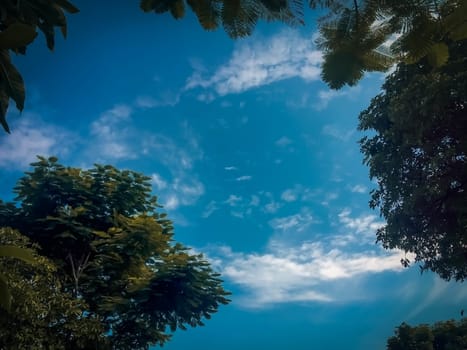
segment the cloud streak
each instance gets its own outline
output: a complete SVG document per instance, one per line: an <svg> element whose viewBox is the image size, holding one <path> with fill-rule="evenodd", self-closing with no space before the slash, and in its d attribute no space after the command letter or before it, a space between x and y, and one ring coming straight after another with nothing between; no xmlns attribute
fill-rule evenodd
<svg viewBox="0 0 467 350"><path fill-rule="evenodd" d="M238 45L227 63L216 69L213 73L207 74L197 69L187 81L185 89L189 90L199 88L213 91L220 96L242 92L279 81L296 77L300 78L306 81L314 81L319 79L320 73L320 65L322 61L322 53L314 48L313 40L300 36L295 30L286 30L273 37L265 40L252 39Z"/></svg>
<svg viewBox="0 0 467 350"><path fill-rule="evenodd" d="M36 159L36 155L51 156L51 155L62 156L66 155L70 150L77 137L70 132L50 124L45 123L35 114L26 112L22 115L20 120L12 125L12 130L10 135L3 135L0 139L0 166L13 169L23 169Z"/></svg>
<svg viewBox="0 0 467 350"><path fill-rule="evenodd" d="M279 304L300 302L315 303L350 302L364 298L373 298L375 295L367 290L370 286L369 277L373 275L388 272L399 272L403 270L400 260L406 254L397 250L387 251L370 243L369 233L374 236L374 230L382 224L374 216L363 214L352 216L350 210L343 210L337 217L339 225L335 234L315 235L311 226L315 221L309 210L303 208L299 213L270 220L269 224L273 230L273 234L263 252L236 252L227 246L210 246L207 251L209 258L213 260L224 277L240 289L236 301L242 306L248 308L265 308ZM294 240L295 235L299 234L300 241ZM314 240L306 240L311 236ZM345 245L341 243L346 239ZM358 243L358 249L354 249Z"/></svg>
<svg viewBox="0 0 467 350"><path fill-rule="evenodd" d="M289 246L277 241L271 241L265 253L250 253L234 252L228 247L219 247L218 252L208 254L214 256L217 266L221 271L224 277L241 288L241 293L236 300L241 306L249 308L264 308L279 304L299 302L336 302L351 301L362 297L356 293L352 293L342 285L351 279L364 278L373 274L391 271L401 271L400 252L392 252L382 253L378 251L369 251L349 253L334 247L327 247L321 242L305 242L296 246Z"/></svg>

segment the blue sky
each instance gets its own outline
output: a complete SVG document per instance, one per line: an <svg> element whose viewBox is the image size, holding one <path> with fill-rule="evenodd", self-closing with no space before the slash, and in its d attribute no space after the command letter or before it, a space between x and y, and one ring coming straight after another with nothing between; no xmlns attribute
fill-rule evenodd
<svg viewBox="0 0 467 350"><path fill-rule="evenodd" d="M14 58L27 84L27 103L22 115L10 107L8 118L13 133L0 135L0 198L10 200L12 187L37 154L58 156L63 164L86 167L98 162L139 171L152 177L155 193L175 223L176 239L205 254L223 275L226 287L233 292L231 305L222 308L204 327L177 332L166 349L281 349L384 349L386 339L403 320L413 324L458 317L467 300L466 290L460 284L443 282L430 272L420 275L418 267L403 269L400 264L401 252L384 250L375 243L375 230L383 223L377 212L368 209L369 192L375 185L369 179L357 142L363 135L356 130L359 113L378 92L385 76L379 74L369 75L355 87L330 91L319 79L321 54L312 43L315 33L312 13L307 14L309 26L291 29L281 24L259 25L253 37L232 42L222 31L204 32L191 14L178 23L170 17L140 13L137 4L118 3L109 8L89 1L76 1L82 13L69 17L69 35L66 41L58 37L55 52L48 52L42 36L29 48L27 56Z"/></svg>

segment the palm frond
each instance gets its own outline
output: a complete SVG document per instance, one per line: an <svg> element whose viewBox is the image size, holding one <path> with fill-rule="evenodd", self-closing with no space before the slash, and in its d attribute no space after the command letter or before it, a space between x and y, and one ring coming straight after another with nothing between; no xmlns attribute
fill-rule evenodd
<svg viewBox="0 0 467 350"><path fill-rule="evenodd" d="M201 26L206 30L213 30L218 28L221 21L222 4L222 0L187 0L188 4L196 15Z"/></svg>

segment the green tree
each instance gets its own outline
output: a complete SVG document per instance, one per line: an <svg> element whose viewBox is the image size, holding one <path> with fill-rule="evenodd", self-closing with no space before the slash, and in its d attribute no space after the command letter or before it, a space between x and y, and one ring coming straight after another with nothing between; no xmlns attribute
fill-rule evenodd
<svg viewBox="0 0 467 350"><path fill-rule="evenodd" d="M360 114L360 129L371 133L360 141L365 163L370 167L370 177L378 182L378 188L372 191L371 208L380 208L380 212L387 224L377 231L377 239L386 248L398 248L415 254L415 261L421 263L422 270L431 270L448 280L453 278L462 282L467 276L467 143L466 136L467 132L467 75L465 59L467 55L467 40L451 42L449 61L443 66L433 69L426 58L415 64L400 64L394 73L387 78L381 93L372 100L370 106ZM409 263L407 258L404 263Z"/></svg>
<svg viewBox="0 0 467 350"><path fill-rule="evenodd" d="M451 320L437 323L432 326L424 324L413 327L405 323L396 328L395 336L389 338L387 342L387 350L464 350L467 346L467 318L460 321Z"/></svg>
<svg viewBox="0 0 467 350"><path fill-rule="evenodd" d="M27 238L11 228L0 228L0 243L29 252L27 262L18 259L0 258L0 267L4 273L5 282L9 290L15 296L10 303L8 310L0 310L0 349L93 349L95 344L105 345L102 326L98 319L86 315L87 306L83 301L72 297L69 293L64 292L56 274L56 267L51 261L39 255Z"/></svg>
<svg viewBox="0 0 467 350"><path fill-rule="evenodd" d="M57 273L64 291L87 304L86 315L100 321L109 346L113 349L146 349L153 344L162 344L170 338L170 332L192 326L203 325L203 318L209 319L217 310L220 304L228 304L227 293L222 287L219 275L213 271L202 255L190 254L189 249L178 243L173 243L173 226L171 221L156 211L159 206L155 197L151 195L150 179L138 173L126 170L120 171L111 166L98 165L88 170L61 166L55 157L47 158L39 157L39 161L32 164L33 170L20 179L15 189L17 205L10 203L0 203L0 224L15 228L41 247L40 253L52 260L58 267Z"/></svg>

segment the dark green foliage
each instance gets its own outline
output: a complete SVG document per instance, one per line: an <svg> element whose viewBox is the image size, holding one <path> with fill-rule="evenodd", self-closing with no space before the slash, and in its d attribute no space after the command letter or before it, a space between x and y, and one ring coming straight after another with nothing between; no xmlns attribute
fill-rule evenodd
<svg viewBox="0 0 467 350"><path fill-rule="evenodd" d="M424 324L412 327L405 323L396 328L395 335L387 340L387 350L463 350L467 348L467 318L457 322L453 320L436 323L432 326Z"/></svg>
<svg viewBox="0 0 467 350"><path fill-rule="evenodd" d="M82 313L88 308L82 300L74 299L70 294L63 291L61 284L56 275L56 267L51 261L37 254L35 246L31 246L28 239L10 228L0 228L0 244L28 251L27 263L19 259L0 257L0 270L4 272L5 280L9 290L14 297L8 311L0 309L0 349L95 349L98 343L104 345L103 329L99 321L92 316Z"/></svg>
<svg viewBox="0 0 467 350"><path fill-rule="evenodd" d="M378 188L372 192L371 208L378 207L388 223L377 232L377 240L387 248L398 248L416 255L415 260L422 263L423 270L432 270L445 279L464 280L467 276L467 142L466 136L467 132L467 40L451 42L449 60L444 66L434 69L425 59L416 64L400 64L395 72L387 78L381 93L373 99L368 109L361 113L359 129L377 133L361 139L361 149L364 155L364 161L370 168L370 176L378 181Z"/></svg>
<svg viewBox="0 0 467 350"><path fill-rule="evenodd" d="M151 196L150 178L128 170L120 171L111 166L98 165L88 170L64 167L53 157L46 159L39 156L39 161L32 164L34 169L23 177L15 188L16 198L20 206L0 202L0 223L18 229L41 247L40 253L53 260L58 267L57 273L64 291L87 304L85 311L88 317L98 320L110 349L146 349L153 344L163 344L177 328L202 325L202 318L208 318L217 311L219 304L228 304L227 293L222 287L219 275L213 272L203 256L190 254L188 249L178 243L173 244L173 224L165 215L156 212L158 205L155 197Z"/></svg>
<svg viewBox="0 0 467 350"><path fill-rule="evenodd" d="M322 69L322 78L332 88L339 88L345 85L354 85L363 77L364 72L379 71L385 71L393 64L398 62L415 63L426 57L432 67L439 67L446 63L449 56L449 51L445 40L452 41L467 39L467 0L450 0L438 2L430 0L422 1L388 1L372 0L370 1L312 1L311 6L323 5L330 8L329 13L320 19L319 27L321 36L317 43L320 48L324 50L324 63ZM381 46L392 36L394 41L389 50Z"/></svg>
<svg viewBox="0 0 467 350"><path fill-rule="evenodd" d="M0 4L0 123L6 132L9 132L9 127L6 120L6 112L8 108L10 98L15 102L16 106L20 111L24 108L25 92L24 82L20 74L11 62L10 53L25 54L26 48L36 37L38 28L45 36L47 45L50 50L54 49L55 28L59 27L64 37L66 36L67 26L65 12L75 13L79 10L67 0L2 0Z"/></svg>
<svg viewBox="0 0 467 350"><path fill-rule="evenodd" d="M140 5L141 9L145 12L150 12L161 13L170 12L174 18L178 19L183 17L187 4L196 15L202 27L207 30L216 30L221 24L226 32L231 38L245 37L251 34L259 20L274 21L280 21L292 25L303 24L303 2L300 0L231 0L227 1L223 0L186 0L186 4L184 0L141 0Z"/></svg>

